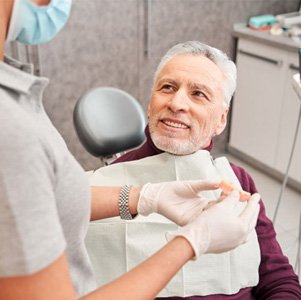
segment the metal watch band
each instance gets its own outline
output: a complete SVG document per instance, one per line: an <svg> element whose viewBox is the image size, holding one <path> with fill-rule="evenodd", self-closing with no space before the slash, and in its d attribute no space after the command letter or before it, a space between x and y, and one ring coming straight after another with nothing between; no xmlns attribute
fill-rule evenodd
<svg viewBox="0 0 301 300"><path fill-rule="evenodd" d="M129 192L131 188L131 186L129 185L125 185L123 186L122 186L120 191L119 198L118 207L119 205L120 218L124 220L132 220L133 218L129 210Z"/></svg>

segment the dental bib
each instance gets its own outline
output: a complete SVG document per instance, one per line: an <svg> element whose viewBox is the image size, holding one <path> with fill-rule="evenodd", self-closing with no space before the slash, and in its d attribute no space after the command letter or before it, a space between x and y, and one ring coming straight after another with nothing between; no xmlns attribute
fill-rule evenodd
<svg viewBox="0 0 301 300"><path fill-rule="evenodd" d="M111 281L134 267L145 260L166 244L165 233L177 229L177 225L160 215L155 213L145 217L138 215L134 220L126 221L117 217L91 222L86 239L86 244L98 284L103 285ZM200 256L198 260L188 262L173 278L158 296L163 297L169 297L173 296L186 297L194 295L202 296L216 294L236 294L241 288L256 286L258 282L258 270L260 262L260 251L255 229L249 236L248 242L228 252L219 254L205 254ZM185 180L211 180L218 181L222 179L228 180L241 190L240 184L227 159L223 157L213 160L207 150L201 150L191 155L179 156L164 153L134 161L119 163L87 173L91 186L117 186L126 184L135 185L142 185L148 182L155 183L164 181ZM218 198L221 190L201 192L203 196L211 200ZM240 201L235 209L238 214L242 211L246 204Z"/></svg>

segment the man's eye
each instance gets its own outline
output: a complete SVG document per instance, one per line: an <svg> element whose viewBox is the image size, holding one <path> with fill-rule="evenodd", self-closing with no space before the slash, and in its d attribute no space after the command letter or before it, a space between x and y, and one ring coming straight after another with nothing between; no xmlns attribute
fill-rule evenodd
<svg viewBox="0 0 301 300"><path fill-rule="evenodd" d="M174 87L170 85L166 84L167 85L163 85L161 88L162 91L167 91L165 92L169 91L173 91L174 89Z"/></svg>
<svg viewBox="0 0 301 300"><path fill-rule="evenodd" d="M198 97L207 98L205 99L209 100L208 96L204 93L201 91L196 91L192 93L194 94L193 95L197 96Z"/></svg>

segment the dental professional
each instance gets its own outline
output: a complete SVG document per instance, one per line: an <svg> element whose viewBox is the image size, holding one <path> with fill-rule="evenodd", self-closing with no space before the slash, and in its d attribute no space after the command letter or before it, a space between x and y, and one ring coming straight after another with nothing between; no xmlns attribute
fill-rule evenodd
<svg viewBox="0 0 301 300"><path fill-rule="evenodd" d="M148 198L144 195L141 187L135 186L130 189L117 187L92 187L91 196L85 173L68 150L63 140L44 111L42 100L43 93L48 83L48 79L32 76L32 67L4 56L4 42L15 41L30 45L48 42L62 29L70 14L71 0L0 0L0 178L0 300L97 299L153 299L183 264L206 253L216 253L230 250L244 243L255 225L259 208L259 197L257 193L251 197L242 213L238 217L232 210L239 200L238 192L233 192L205 210L200 209L202 202L202 197L198 195L199 191L218 188L220 183L195 181L171 182L148 185ZM165 246L146 261L114 281L96 290L95 281L84 244L84 240L89 221L119 215L124 218L144 211L145 209L162 214L182 226L169 239Z"/></svg>

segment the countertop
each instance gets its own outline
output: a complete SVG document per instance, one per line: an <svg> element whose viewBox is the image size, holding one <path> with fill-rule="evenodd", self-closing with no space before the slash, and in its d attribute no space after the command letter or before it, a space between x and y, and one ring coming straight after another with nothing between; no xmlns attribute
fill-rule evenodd
<svg viewBox="0 0 301 300"><path fill-rule="evenodd" d="M272 35L268 30L266 31L261 31L253 30L247 27L245 23L241 23L239 24L234 24L233 29L232 36L236 38L244 38L255 41L260 42L264 44L291 51L295 51L299 48L301 48L301 37L299 41L295 41L291 38L284 34L280 35Z"/></svg>

